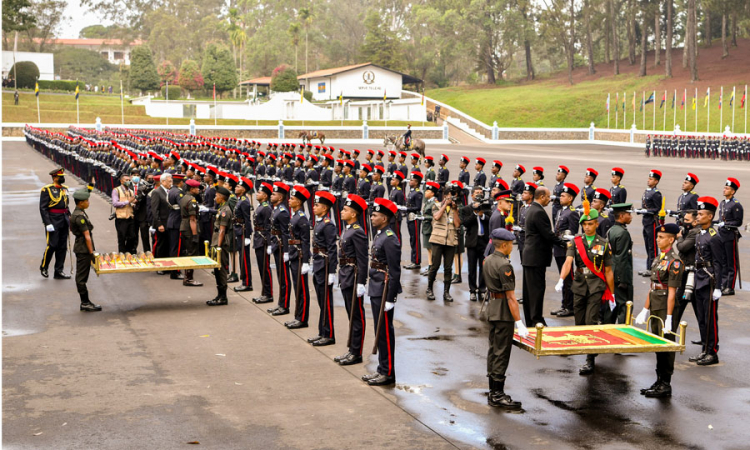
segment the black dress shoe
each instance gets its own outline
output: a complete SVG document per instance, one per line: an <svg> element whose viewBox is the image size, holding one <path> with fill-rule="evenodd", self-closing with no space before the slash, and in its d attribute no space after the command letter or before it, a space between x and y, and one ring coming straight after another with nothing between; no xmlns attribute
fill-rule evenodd
<svg viewBox="0 0 750 450"><path fill-rule="evenodd" d="M672 393L671 385L661 380L655 387L646 391L644 395L649 398L662 398L671 397Z"/></svg>
<svg viewBox="0 0 750 450"><path fill-rule="evenodd" d="M427 289L426 294L427 301L428 300L435 300L435 296L432 290L433 289Z"/></svg>
<svg viewBox="0 0 750 450"><path fill-rule="evenodd" d="M269 313L272 313L281 308L278 306L275 307L267 309L268 314Z"/></svg>
<svg viewBox="0 0 750 450"><path fill-rule="evenodd" d="M172 271L170 275L170 279L173 280L180 280L184 279L184 275L181 273L176 271Z"/></svg>
<svg viewBox="0 0 750 450"><path fill-rule="evenodd" d="M87 303L81 303L80 305L80 309L81 311L92 312L100 311L102 310L101 306L95 304L90 302L85 302Z"/></svg>
<svg viewBox="0 0 750 450"><path fill-rule="evenodd" d="M653 389L662 382L660 378L656 378L658 379L648 388L644 388L640 389L640 393L641 395L645 395L646 392Z"/></svg>
<svg viewBox="0 0 750 450"><path fill-rule="evenodd" d="M391 385L395 384L395 377L389 377L378 373L378 376L367 381L368 385L373 386L380 386Z"/></svg>
<svg viewBox="0 0 750 450"><path fill-rule="evenodd" d="M561 307L561 308L554 310L553 310L549 313L552 315L557 315L557 314L565 309Z"/></svg>
<svg viewBox="0 0 750 450"><path fill-rule="evenodd" d="M366 374L361 377L362 380L366 382L372 379L376 378L381 375L378 373L373 373L371 374Z"/></svg>
<svg viewBox="0 0 750 450"><path fill-rule="evenodd" d="M252 286L248 286L242 285L241 286L235 287L232 289L236 292L240 292L253 291L253 287Z"/></svg>
<svg viewBox="0 0 750 450"><path fill-rule="evenodd" d="M309 338L307 340L308 343L312 343L317 341L318 340L322 339L322 337L320 336L317 336Z"/></svg>
<svg viewBox="0 0 750 450"><path fill-rule="evenodd" d="M701 353L695 356L689 357L689 362L696 362L702 359L706 356L706 354L705 352L701 352Z"/></svg>
<svg viewBox="0 0 750 450"><path fill-rule="evenodd" d="M731 296L735 295L735 293L734 289L729 288L724 288L721 292L723 297L724 296Z"/></svg>
<svg viewBox="0 0 750 450"><path fill-rule="evenodd" d="M236 273L232 273L228 276L227 281L227 283L234 283L239 282L239 278L237 274Z"/></svg>
<svg viewBox="0 0 750 450"><path fill-rule="evenodd" d="M521 402L513 401L511 397L505 393L499 392L490 392L490 394L488 397L488 404L493 407L497 407L509 410L520 410L522 406Z"/></svg>
<svg viewBox="0 0 750 450"><path fill-rule="evenodd" d="M295 320L285 323L285 325L288 329L292 329L307 328L308 324L304 322L302 322L298 320Z"/></svg>
<svg viewBox="0 0 750 450"><path fill-rule="evenodd" d="M54 279L62 279L66 280L71 278L71 276L66 274L62 272L55 272L54 277Z"/></svg>
<svg viewBox="0 0 750 450"><path fill-rule="evenodd" d="M691 343L695 345L698 345L703 346L704 344L704 342L699 340L691 340Z"/></svg>
<svg viewBox="0 0 750 450"><path fill-rule="evenodd" d="M48 270L49 269L41 268L40 266L40 270L41 274L44 278L48 278L49 277Z"/></svg>
<svg viewBox="0 0 750 450"><path fill-rule="evenodd" d="M470 294L470 301L476 302L477 300L477 294L473 292L471 293Z"/></svg>
<svg viewBox="0 0 750 450"><path fill-rule="evenodd" d="M697 361L697 365L704 366L712 365L720 363L719 362L719 360L718 355L714 354L706 354L703 358Z"/></svg>
<svg viewBox="0 0 750 450"><path fill-rule="evenodd" d="M417 264L411 263L413 264L409 264L402 267L405 269L410 270L419 270L421 267L422 266Z"/></svg>
<svg viewBox="0 0 750 450"><path fill-rule="evenodd" d="M428 275L430 268L428 265L424 270L420 271L420 275Z"/></svg>
<svg viewBox="0 0 750 450"><path fill-rule="evenodd" d="M290 313L289 309L280 307L275 310L276 311L271 312L272 317L273 316L276 316L285 315Z"/></svg>
<svg viewBox="0 0 750 450"><path fill-rule="evenodd" d="M361 355L359 355L349 354L349 356L338 361L339 364L343 366L358 364L363 362L363 359Z"/></svg>
<svg viewBox="0 0 750 450"><path fill-rule="evenodd" d="M462 283L462 279L460 275L456 275L454 274L451 280L451 284L458 284Z"/></svg>
<svg viewBox="0 0 750 450"><path fill-rule="evenodd" d="M333 360L338 363L339 362L342 360L348 358L351 354L352 356L351 352L347 351L344 355L334 357Z"/></svg>
<svg viewBox="0 0 750 450"><path fill-rule="evenodd" d="M558 313L556 316L559 317L569 317L574 315L573 311L569 310L565 308L562 308Z"/></svg>
<svg viewBox="0 0 750 450"><path fill-rule="evenodd" d="M215 299L207 301L206 304L209 306L218 306L227 305L229 301L225 298L217 298L219 299Z"/></svg>
<svg viewBox="0 0 750 450"><path fill-rule="evenodd" d="M192 286L196 287L203 286L203 283L193 279L194 280L183 280L183 286Z"/></svg>
<svg viewBox="0 0 750 450"><path fill-rule="evenodd" d="M327 337L321 337L321 338L313 342L312 343L313 346L323 346L334 345L335 343L335 339Z"/></svg>
<svg viewBox="0 0 750 450"><path fill-rule="evenodd" d="M273 298L269 297L261 296L262 297L254 298L253 297L252 301L257 304L260 304L269 303L273 302Z"/></svg>
<svg viewBox="0 0 750 450"><path fill-rule="evenodd" d="M159 275L165 275L168 273L165 271L157 271L156 274Z"/></svg>
<svg viewBox="0 0 750 450"><path fill-rule="evenodd" d="M593 373L595 369L595 363L591 360L587 360L585 364L579 369L579 375L588 375Z"/></svg>

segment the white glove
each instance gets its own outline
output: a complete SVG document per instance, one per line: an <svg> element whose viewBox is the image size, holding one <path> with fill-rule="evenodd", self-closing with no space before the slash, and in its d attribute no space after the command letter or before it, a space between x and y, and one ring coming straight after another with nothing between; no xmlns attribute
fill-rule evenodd
<svg viewBox="0 0 750 450"><path fill-rule="evenodd" d="M384 311L386 311L386 312L391 310L395 307L395 303L391 302L386 302L385 305Z"/></svg>
<svg viewBox="0 0 750 450"><path fill-rule="evenodd" d="M208 212L209 210L209 208L204 205L199 205L199 212Z"/></svg>
<svg viewBox="0 0 750 450"><path fill-rule="evenodd" d="M54 226L51 224L50 224L46 226L46 231L50 232L54 232L55 230Z"/></svg>
<svg viewBox="0 0 750 450"><path fill-rule="evenodd" d="M644 324L648 318L650 313L650 309L643 308L641 312L636 316L635 323L638 324Z"/></svg>
<svg viewBox="0 0 750 450"><path fill-rule="evenodd" d="M557 198L557 196L555 195L551 195L550 198L552 200L556 200Z"/></svg>
<svg viewBox="0 0 750 450"><path fill-rule="evenodd" d="M560 292L561 292L563 288L564 280L560 278L555 286L555 291L559 293Z"/></svg>
<svg viewBox="0 0 750 450"><path fill-rule="evenodd" d="M328 277L328 283L329 285L333 285L335 283L336 279L336 274L329 274Z"/></svg>
<svg viewBox="0 0 750 450"><path fill-rule="evenodd" d="M406 206L402 206L401 205L397 206L397 209L403 211L404 211L408 208Z"/></svg>
<svg viewBox="0 0 750 450"><path fill-rule="evenodd" d="M610 311L612 311L614 310L616 306L616 302L615 302L614 298L608 302L610 309Z"/></svg>
<svg viewBox="0 0 750 450"><path fill-rule="evenodd" d="M571 234L567 234L563 236L563 240L567 241L571 241L575 239L575 235Z"/></svg>
<svg viewBox="0 0 750 450"><path fill-rule="evenodd" d="M266 255L271 255L272 253L272 248L270 247L268 247L266 253L268 254Z"/></svg>
<svg viewBox="0 0 750 450"><path fill-rule="evenodd" d="M715 301L720 299L722 295L721 290L717 289L714 289L713 294L713 300Z"/></svg>
<svg viewBox="0 0 750 450"><path fill-rule="evenodd" d="M515 324L518 330L517 332L520 337L524 338L528 336L529 332L523 321L519 320L515 322Z"/></svg>
<svg viewBox="0 0 750 450"><path fill-rule="evenodd" d="M305 263L303 263L301 270L301 272L303 275L309 273L310 269L310 268L309 264Z"/></svg>
<svg viewBox="0 0 750 450"><path fill-rule="evenodd" d="M671 333L672 331L672 315L667 315L667 317L664 324L664 332L667 333L667 332Z"/></svg>
<svg viewBox="0 0 750 450"><path fill-rule="evenodd" d="M283 258L284 262L288 262L289 260L289 254L287 253L283 253Z"/></svg>
<svg viewBox="0 0 750 450"><path fill-rule="evenodd" d="M357 296L360 297L364 296L366 292L366 289L364 284L357 284Z"/></svg>
<svg viewBox="0 0 750 450"><path fill-rule="evenodd" d="M250 238L245 238L244 241L244 245L246 246L250 246L252 242Z"/></svg>
<svg viewBox="0 0 750 450"><path fill-rule="evenodd" d="M149 228L149 233L152 235L154 235L156 231L156 229L152 227Z"/></svg>
<svg viewBox="0 0 750 450"><path fill-rule="evenodd" d="M723 221L716 224L718 225L715 225L719 228L724 227L725 223Z"/></svg>
<svg viewBox="0 0 750 450"><path fill-rule="evenodd" d="M513 231L523 231L523 228L519 226L518 227L517 225L512 227Z"/></svg>

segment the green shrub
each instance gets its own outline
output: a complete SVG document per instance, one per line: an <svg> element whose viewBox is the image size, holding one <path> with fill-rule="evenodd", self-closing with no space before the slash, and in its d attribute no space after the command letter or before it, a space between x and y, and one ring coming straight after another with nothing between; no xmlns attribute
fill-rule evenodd
<svg viewBox="0 0 750 450"><path fill-rule="evenodd" d="M169 89L169 93L168 98L171 100L175 100L180 98L181 96L181 90L180 86L178 86L170 85L168 89ZM167 90L166 86L162 86L161 90L161 94L166 100L167 96Z"/></svg>
<svg viewBox="0 0 750 450"><path fill-rule="evenodd" d="M305 100L309 102L312 102L313 98L313 94L312 91L306 90L303 94Z"/></svg>
<svg viewBox="0 0 750 450"><path fill-rule="evenodd" d="M39 69L35 63L28 61L17 62L10 70L9 75L11 78L15 74L18 88L34 88L37 81L40 75Z"/></svg>
<svg viewBox="0 0 750 450"><path fill-rule="evenodd" d="M77 84L79 85L79 91L84 91L84 83L79 81L73 80L38 80L40 90L50 90L65 91L69 91L74 92Z"/></svg>

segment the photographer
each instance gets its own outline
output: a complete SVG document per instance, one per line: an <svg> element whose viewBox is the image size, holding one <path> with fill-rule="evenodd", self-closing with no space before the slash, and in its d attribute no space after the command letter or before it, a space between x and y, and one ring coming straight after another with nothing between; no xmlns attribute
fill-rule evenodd
<svg viewBox="0 0 750 450"><path fill-rule="evenodd" d="M444 190L443 199L440 203L433 206L433 228L430 240L432 247L432 257L428 279L427 300L434 300L433 286L442 258L444 269L444 301L453 302L449 292L452 275L452 264L457 243L457 231L461 223L454 196L460 193L458 187L454 185L449 185Z"/></svg>
<svg viewBox="0 0 750 450"><path fill-rule="evenodd" d="M492 202L484 197L484 192L481 186L475 186L472 192L471 203L461 209L461 223L465 230L465 243L468 260L468 281L471 301L477 301L478 295L482 295L486 289L481 268L483 260L483 253L489 241L489 218L492 207Z"/></svg>
<svg viewBox="0 0 750 450"><path fill-rule="evenodd" d="M118 245L118 253L136 253L137 247L137 238L135 225L134 210L137 203L132 186L131 178L128 172L121 172L119 177L120 185L112 191L112 205L115 209L115 225L117 233Z"/></svg>

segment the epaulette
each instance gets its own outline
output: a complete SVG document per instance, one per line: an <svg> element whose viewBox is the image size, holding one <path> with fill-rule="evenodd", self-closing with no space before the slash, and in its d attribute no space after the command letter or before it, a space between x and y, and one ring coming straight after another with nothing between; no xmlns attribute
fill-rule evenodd
<svg viewBox="0 0 750 450"><path fill-rule="evenodd" d="M388 229L390 230L386 230L386 235L389 236L394 236L395 234L392 230Z"/></svg>
<svg viewBox="0 0 750 450"><path fill-rule="evenodd" d="M67 189L68 189L68 186L63 184L62 183L61 187Z"/></svg>
<svg viewBox="0 0 750 450"><path fill-rule="evenodd" d="M711 226L708 230L708 232L711 236L715 236L717 234L716 230L712 227Z"/></svg>
<svg viewBox="0 0 750 450"><path fill-rule="evenodd" d="M193 203L197 203L197 201L194 197L191 201Z"/></svg>
<svg viewBox="0 0 750 450"><path fill-rule="evenodd" d="M327 217L326 216L323 220L324 223L329 223L331 222L329 218Z"/></svg>
<svg viewBox="0 0 750 450"><path fill-rule="evenodd" d="M299 213L300 217L305 217L305 215L304 211L300 210Z"/></svg>
<svg viewBox="0 0 750 450"><path fill-rule="evenodd" d="M180 193L179 196L180 198L183 197L183 193Z"/></svg>
<svg viewBox="0 0 750 450"><path fill-rule="evenodd" d="M690 195L691 194L697 195L694 191L690 191Z"/></svg>
<svg viewBox="0 0 750 450"><path fill-rule="evenodd" d="M574 209L573 205L571 205L568 207L571 211L575 211L575 207Z"/></svg>
<svg viewBox="0 0 750 450"><path fill-rule="evenodd" d="M351 227L354 229L358 229L361 227L357 224L355 224Z"/></svg>
<svg viewBox="0 0 750 450"><path fill-rule="evenodd" d="M41 189L41 191L45 191L44 190L49 188L53 186L53 184L48 184L44 186Z"/></svg>
<svg viewBox="0 0 750 450"><path fill-rule="evenodd" d="M261 203L261 206L267 206L270 204L266 201L265 201Z"/></svg>
<svg viewBox="0 0 750 450"><path fill-rule="evenodd" d="M624 186L620 184L620 185L617 186L620 188L624 188Z"/></svg>

